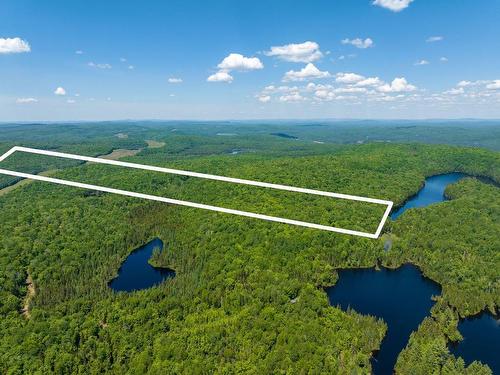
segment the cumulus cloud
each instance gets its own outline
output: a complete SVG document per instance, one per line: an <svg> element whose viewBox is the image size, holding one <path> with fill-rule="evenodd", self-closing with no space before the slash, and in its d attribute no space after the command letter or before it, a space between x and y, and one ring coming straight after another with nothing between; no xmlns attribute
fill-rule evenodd
<svg viewBox="0 0 500 375"><path fill-rule="evenodd" d="M132 65L129 65L128 68L129 70L133 70L136 68Z"/></svg>
<svg viewBox="0 0 500 375"><path fill-rule="evenodd" d="M453 103L457 103L456 99L457 97L461 100L468 100L471 102L482 103L484 104L488 102L496 106L500 99L500 79L494 80L480 80L472 81L464 80L457 83L456 86L448 90L444 91L435 98L443 102Z"/></svg>
<svg viewBox="0 0 500 375"><path fill-rule="evenodd" d="M440 60L439 58L440 62L448 62L448 58L443 56L442 58L441 56Z"/></svg>
<svg viewBox="0 0 500 375"><path fill-rule="evenodd" d="M399 12L403 10L408 7L413 0L373 0L373 4L390 10L394 12Z"/></svg>
<svg viewBox="0 0 500 375"><path fill-rule="evenodd" d="M25 41L18 37L13 38L0 38L0 54L26 53L31 51L31 48L28 42Z"/></svg>
<svg viewBox="0 0 500 375"><path fill-rule="evenodd" d="M414 65L417 66L427 65L430 64L429 61L428 61L424 59L422 60L417 61Z"/></svg>
<svg viewBox="0 0 500 375"><path fill-rule="evenodd" d="M17 104L24 104L37 103L38 101L38 99L34 98L18 98L16 101Z"/></svg>
<svg viewBox="0 0 500 375"><path fill-rule="evenodd" d="M442 36L432 36L428 38L427 37L426 42L429 43L441 41L445 38Z"/></svg>
<svg viewBox="0 0 500 375"><path fill-rule="evenodd" d="M379 86L383 84L383 81L378 78L380 77L370 77L365 79L364 79L356 83L355 86L361 87L372 86Z"/></svg>
<svg viewBox="0 0 500 375"><path fill-rule="evenodd" d="M65 96L66 94L66 90L62 87L57 87L55 91L54 92L55 95L61 96Z"/></svg>
<svg viewBox="0 0 500 375"><path fill-rule="evenodd" d="M228 72L224 71L219 71L209 76L207 79L208 82L224 82L231 83L233 80L233 78Z"/></svg>
<svg viewBox="0 0 500 375"><path fill-rule="evenodd" d="M225 57L219 65L218 63L218 68L224 71L228 72L232 70L243 71L263 69L263 65L259 58L255 57L251 57L249 58L237 53L232 53Z"/></svg>
<svg viewBox="0 0 500 375"><path fill-rule="evenodd" d="M388 93L395 92L408 92L416 90L416 86L409 84L405 78L401 77L402 78L396 78L390 83L392 84L385 84L381 86L377 87L380 92Z"/></svg>
<svg viewBox="0 0 500 375"><path fill-rule="evenodd" d="M305 100L306 99L297 92L295 92L287 95L280 96L279 101L282 102L297 102Z"/></svg>
<svg viewBox="0 0 500 375"><path fill-rule="evenodd" d="M257 98L260 102L265 103L269 102L271 100L271 96L267 95L258 95Z"/></svg>
<svg viewBox="0 0 500 375"><path fill-rule="evenodd" d="M105 63L99 63L89 62L88 65L89 67L101 69L110 69L113 67L109 64Z"/></svg>
<svg viewBox="0 0 500 375"><path fill-rule="evenodd" d="M364 49L369 48L373 46L373 40L370 38L363 39L359 38L351 39L346 38L341 41L342 44L349 44L361 49Z"/></svg>
<svg viewBox="0 0 500 375"><path fill-rule="evenodd" d="M335 99L335 93L333 93L333 92L323 88L323 89L316 90L314 94L315 95L315 99L322 101L329 101Z"/></svg>
<svg viewBox="0 0 500 375"><path fill-rule="evenodd" d="M171 77L169 79L168 77L168 82L172 84L182 83L184 81L181 78Z"/></svg>
<svg viewBox="0 0 500 375"><path fill-rule="evenodd" d="M464 94L464 88L462 87L458 87L460 88L453 88L444 92L444 94L451 95L459 95Z"/></svg>
<svg viewBox="0 0 500 375"><path fill-rule="evenodd" d="M285 73L283 80L284 82L291 81L303 81L313 79L327 78L331 76L328 71L320 71L313 63L309 63L299 71L295 71L291 70Z"/></svg>
<svg viewBox="0 0 500 375"><path fill-rule="evenodd" d="M334 90L335 93L364 93L368 90L366 88L362 87L342 87Z"/></svg>
<svg viewBox="0 0 500 375"><path fill-rule="evenodd" d="M306 85L306 86L302 88L303 91L308 92L313 92L320 91L324 90L329 91L333 90L334 88L332 85L328 84L316 84L311 82Z"/></svg>
<svg viewBox="0 0 500 375"><path fill-rule="evenodd" d="M285 93L298 91L300 89L296 86L290 86L284 85L280 86L268 85L270 86L266 86L263 90L263 94L268 95L268 94L279 93Z"/></svg>
<svg viewBox="0 0 500 375"><path fill-rule="evenodd" d="M319 49L319 45L315 42L309 41L305 41L307 42L296 44L291 44L280 46L272 46L270 50L264 53L267 56L274 56L282 60L290 62L297 62L310 63L320 59L323 55Z"/></svg>
<svg viewBox="0 0 500 375"><path fill-rule="evenodd" d="M231 53L226 57L218 65L219 71L209 76L207 79L208 82L227 82L229 83L233 81L233 77L229 73L234 70L239 71L249 71L254 70L263 69L264 65L262 63L259 58L253 57L246 57L240 54L235 53Z"/></svg>
<svg viewBox="0 0 500 375"><path fill-rule="evenodd" d="M500 88L500 80L495 80L490 83L486 85L486 88L490 90L499 90Z"/></svg>
<svg viewBox="0 0 500 375"><path fill-rule="evenodd" d="M417 90L416 86L411 84L403 77L397 78L387 83L378 77L366 77L360 74L352 73L339 73L335 75L335 83L320 83L308 82L291 86L286 85L280 86L270 85L265 87L255 98L267 96L271 97L267 100L276 100L282 102L293 102L308 101L312 103L317 102L343 101L348 100L352 103L362 103L363 100L370 101L392 102L396 101L403 102L413 102L422 99L422 94L418 92L410 93ZM301 76L301 80L294 76L294 80L308 81ZM441 92L439 95L444 97L453 98L449 95L445 96ZM484 85L494 81L485 81Z"/></svg>
<svg viewBox="0 0 500 375"><path fill-rule="evenodd" d="M364 76L353 73L342 73L342 72L336 74L336 82L348 84L353 84L361 81L365 79L365 77Z"/></svg>

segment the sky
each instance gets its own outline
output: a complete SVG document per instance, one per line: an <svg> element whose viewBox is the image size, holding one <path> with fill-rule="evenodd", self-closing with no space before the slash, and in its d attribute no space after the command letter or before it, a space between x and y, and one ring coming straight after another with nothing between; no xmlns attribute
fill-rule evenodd
<svg viewBox="0 0 500 375"><path fill-rule="evenodd" d="M216 120L221 119L349 119L500 118L500 0L338 0L214 1L50 0L3 0L0 9L0 121L42 121L148 119Z"/></svg>

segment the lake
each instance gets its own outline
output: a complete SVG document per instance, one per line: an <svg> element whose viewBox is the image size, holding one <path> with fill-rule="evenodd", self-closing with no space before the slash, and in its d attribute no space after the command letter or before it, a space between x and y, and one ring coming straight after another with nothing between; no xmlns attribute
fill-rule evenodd
<svg viewBox="0 0 500 375"><path fill-rule="evenodd" d="M411 332L416 330L425 317L430 315L430 310L434 303L430 298L434 295L438 295L442 292L439 285L423 277L421 273L414 265L405 265L395 270L383 268L379 271L372 269L359 269L339 270L339 280L335 286L326 289L331 306L340 306L341 309L346 310L350 307L360 314L373 316L384 319L388 326L388 331L382 342L380 350L373 358L372 365L374 374L391 374L397 359L398 355L407 344Z"/></svg>
<svg viewBox="0 0 500 375"><path fill-rule="evenodd" d="M390 216L392 220L395 220L409 208L425 207L435 203L445 201L444 191L449 184L455 183L464 178L469 176L466 174L455 172L456 173L451 173L432 176L425 179L425 185L416 195L412 197L401 207L392 212Z"/></svg>
<svg viewBox="0 0 500 375"><path fill-rule="evenodd" d="M475 317L465 319L459 322L458 328L463 337L462 341L450 345L450 350L454 355L462 357L468 366L473 360L479 360L489 366L494 374L500 374L500 357L499 353L500 347L500 322L493 316L487 312Z"/></svg>
<svg viewBox="0 0 500 375"><path fill-rule="evenodd" d="M163 250L163 242L157 238L134 250L126 259L123 263L118 272L118 276L109 283L109 287L115 291L123 291L128 292L145 289L159 284L167 279L175 276L175 271L167 268L159 268L151 266L148 262L152 255L155 248Z"/></svg>

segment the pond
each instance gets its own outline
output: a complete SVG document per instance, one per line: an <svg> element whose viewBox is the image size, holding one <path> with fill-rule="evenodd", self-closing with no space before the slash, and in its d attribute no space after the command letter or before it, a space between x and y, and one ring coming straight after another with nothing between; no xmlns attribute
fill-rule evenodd
<svg viewBox="0 0 500 375"><path fill-rule="evenodd" d="M395 220L409 208L425 207L435 203L445 201L444 191L449 184L455 183L464 178L469 176L462 173L450 173L446 174L437 175L426 178L424 187L420 189L416 195L412 197L401 207L392 212L390 216L392 220Z"/></svg>
<svg viewBox="0 0 500 375"><path fill-rule="evenodd" d="M283 138L291 139L296 140L298 139L298 137L284 133L278 132L280 133L271 133L271 135Z"/></svg>
<svg viewBox="0 0 500 375"><path fill-rule="evenodd" d="M379 271L374 269L359 269L339 270L339 280L335 286L326 288L330 304L346 311L349 307L361 314L374 316L382 319L388 324L388 329L379 351L373 356L372 365L374 374L391 374L399 354L408 342L411 332L416 330L425 317L430 315L430 310L434 303L430 298L434 295L439 295L441 290L439 285L423 277L420 271L412 265L405 265L395 270L383 268Z"/></svg>
<svg viewBox="0 0 500 375"><path fill-rule="evenodd" d="M109 287L115 291L123 291L128 292L145 289L159 284L167 279L175 276L175 271L165 268L154 267L148 263L153 253L154 249L158 249L163 250L163 242L157 238L134 250L126 259L118 271L118 276L109 283Z"/></svg>
<svg viewBox="0 0 500 375"><path fill-rule="evenodd" d="M462 341L450 345L450 351L455 355L463 358L467 365L475 360L479 360L489 366L494 374L500 374L500 356L498 351L500 350L500 323L492 314L483 313L478 316L462 320L459 324L458 328L463 337Z"/></svg>

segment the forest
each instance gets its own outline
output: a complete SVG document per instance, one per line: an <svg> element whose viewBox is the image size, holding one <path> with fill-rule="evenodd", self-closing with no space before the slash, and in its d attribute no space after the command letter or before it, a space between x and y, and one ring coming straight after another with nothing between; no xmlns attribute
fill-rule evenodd
<svg viewBox="0 0 500 375"><path fill-rule="evenodd" d="M500 190L500 134L491 124L379 124L302 124L178 123L32 124L29 132L17 125L0 125L0 154L16 144L98 157L118 149L141 150L120 160L390 200L398 207L419 190L427 176L458 171L471 175L446 189L447 202L409 211L395 221L388 220L380 239L374 240L118 196L38 182L19 185L17 179L0 175L0 188L11 188L0 196L0 373L13 374L121 373L184 374L307 374L369 374L371 357L380 346L388 327L382 319L330 306L324 288L336 284L339 268L394 267L407 263L415 264L425 276L441 285L442 290L428 316L412 334L405 349L399 355L395 370L396 374L492 374L488 366L477 361L470 364L450 353L448 344L462 339L457 327L459 319L486 311L497 315L500 303ZM54 177L305 220L314 216L319 223L373 232L386 207L247 187L183 177L21 154L0 162L1 168L38 173L50 171ZM157 236L165 243L163 251L155 253L153 264L173 268L177 275L155 287L131 293L115 293L107 286L131 251ZM487 177L494 183L486 184L474 177ZM296 138L278 137L271 133L291 134Z"/></svg>

